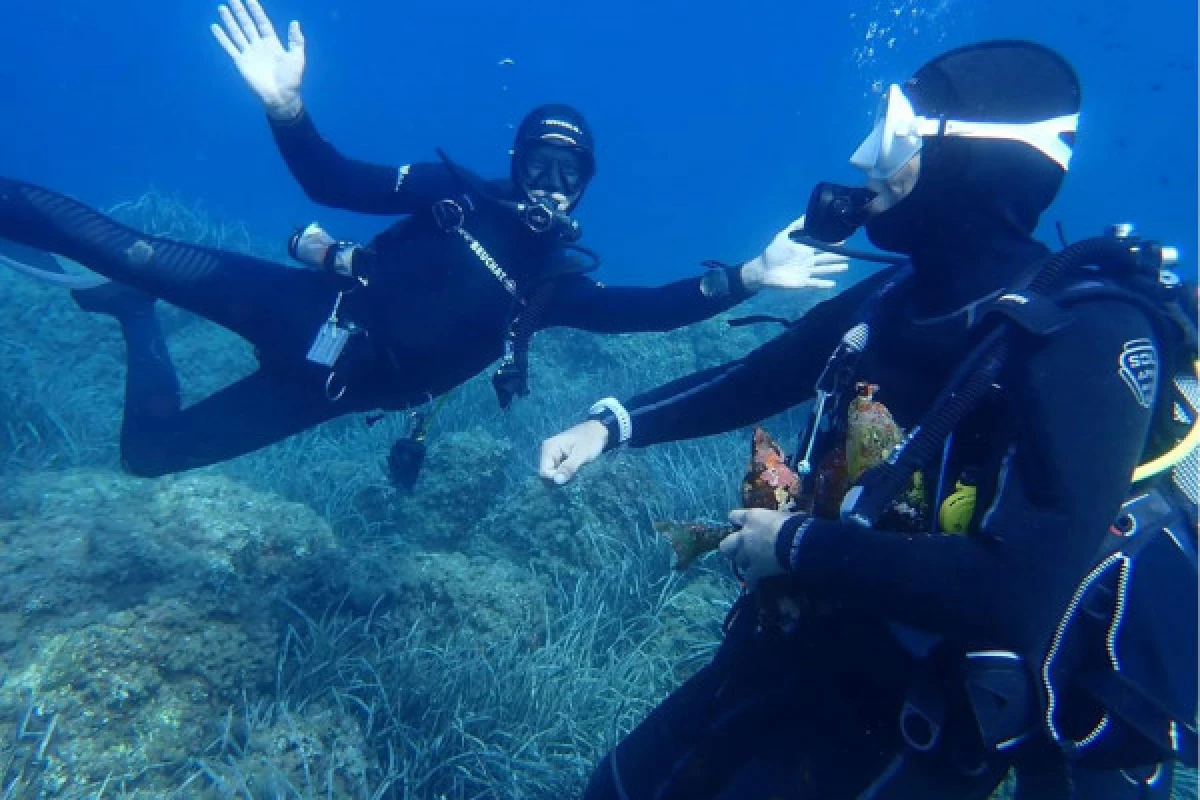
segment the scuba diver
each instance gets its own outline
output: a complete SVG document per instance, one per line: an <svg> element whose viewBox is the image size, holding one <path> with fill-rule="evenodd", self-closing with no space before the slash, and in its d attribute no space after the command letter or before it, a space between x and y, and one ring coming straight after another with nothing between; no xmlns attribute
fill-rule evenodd
<svg viewBox="0 0 1200 800"><path fill-rule="evenodd" d="M420 409L500 359L493 381L501 406L528 392L527 357L531 336L540 328L566 326L604 333L669 330L703 320L730 308L761 288L829 288L827 276L846 270L847 259L792 242L783 231L759 257L738 266L715 266L700 276L655 288L607 287L587 277L595 257L577 243L581 229L571 214L595 173L594 140L585 118L569 106L549 105L534 109L517 128L509 181L483 181L448 159L391 168L344 158L319 135L299 96L306 52L299 23L291 22L285 49L259 3L234 1L218 10L224 26L213 25L214 34L265 108L282 157L309 197L320 204L366 213L408 215L364 245L336 240L314 223L293 235L288 251L305 269L141 233L55 191L15 180L0 178L0 238L73 260L113 282L73 291L83 309L113 315L121 326L128 350L125 410L121 436L122 463L134 475L157 476L220 462L265 446L349 412ZM158 298L197 314L252 342L260 363L259 370L185 409L154 306ZM410 485L420 461L427 417L389 458L394 482ZM68 279L48 267L42 274L62 286Z"/></svg>
<svg viewBox="0 0 1200 800"><path fill-rule="evenodd" d="M609 396L593 406L586 421L542 443L540 473L560 485L603 452L734 430L813 398L810 421L790 462L800 486L785 509L737 508L720 547L744 585L714 659L675 691L601 761L585 798L760 798L908 800L988 798L1012 768L1021 800L1169 798L1174 763L1196 764L1197 656L1196 574L1197 424L1195 292L1168 269L1174 253L1121 227L1053 253L1034 238L1035 225L1058 193L1073 153L1081 96L1076 73L1057 53L1028 41L990 41L946 52L885 92L874 129L850 159L866 176L866 188L821 184L811 194L802 239L838 243L862 226L890 265L788 324L786 332L740 360L694 374L622 402Z"/></svg>

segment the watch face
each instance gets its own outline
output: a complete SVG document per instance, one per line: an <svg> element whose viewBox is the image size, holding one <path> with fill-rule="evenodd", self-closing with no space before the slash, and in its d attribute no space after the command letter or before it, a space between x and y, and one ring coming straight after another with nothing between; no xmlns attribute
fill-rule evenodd
<svg viewBox="0 0 1200 800"><path fill-rule="evenodd" d="M723 297L728 295L730 290L728 275L724 269L709 269L701 279L700 283L700 287L703 294L708 297Z"/></svg>
<svg viewBox="0 0 1200 800"><path fill-rule="evenodd" d="M335 258L336 271L340 274L348 276L353 274L353 260L355 248L353 245L346 245L341 242L334 246L337 248Z"/></svg>

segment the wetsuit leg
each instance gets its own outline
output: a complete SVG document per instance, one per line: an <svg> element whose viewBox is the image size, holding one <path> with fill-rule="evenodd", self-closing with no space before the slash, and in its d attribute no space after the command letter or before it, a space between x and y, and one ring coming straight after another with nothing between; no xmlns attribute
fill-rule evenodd
<svg viewBox="0 0 1200 800"><path fill-rule="evenodd" d="M774 659L754 658L757 653L768 653L756 638L753 604L743 598L731 616L733 621L714 659L663 701L603 759L594 772L584 796L585 800L613 800L629 798L661 798L675 786L681 786L674 774L685 764L691 764L687 782L698 798L715 797L737 766L733 758L708 761L694 756L698 749L717 741L710 732L719 718L730 709L757 700L762 692L747 692L753 682L749 676L755 667L764 667Z"/></svg>
<svg viewBox="0 0 1200 800"><path fill-rule="evenodd" d="M620 800L640 798L659 800L749 800L775 798L790 800L987 800L1008 770L1006 764L989 765L974 775L965 774L947 761L917 755L906 749L894 732L865 725L857 714L838 715L837 703L854 704L854 699L827 684L813 683L807 703L796 704L791 698L766 695L730 710L713 712L717 703L706 689L713 676L699 675L661 705L599 764L584 796L586 800Z"/></svg>
<svg viewBox="0 0 1200 800"><path fill-rule="evenodd" d="M130 472L147 478L218 463L262 448L354 409L344 404L328 402L322 386L261 370L234 383L186 409L180 411L177 391L173 394L153 375L137 376L135 362L131 360L129 382L121 441L122 464ZM147 379L151 384L136 385Z"/></svg>
<svg viewBox="0 0 1200 800"><path fill-rule="evenodd" d="M142 234L70 198L30 184L0 178L0 237L67 257L120 284L201 315L247 339L274 368L245 378L186 410L180 408L179 385L152 305L103 288L75 294L82 308L112 314L121 323L128 351L125 415L122 430L122 460L133 474L154 476L212 464L259 449L346 412L361 409L350 402L330 403L325 395L321 374L304 360L313 337L332 309L338 289L332 277L317 271L289 268L271 261Z"/></svg>
<svg viewBox="0 0 1200 800"><path fill-rule="evenodd" d="M142 234L70 198L38 186L0 178L0 237L67 257L108 278L198 314L242 336L263 352L301 364L316 330L329 313L337 290L333 277L318 271L291 268L268 260Z"/></svg>
<svg viewBox="0 0 1200 800"><path fill-rule="evenodd" d="M187 410L181 410L180 388L153 300L140 291L113 282L97 288L71 292L78 304L87 311L112 315L119 323L126 343L127 359L125 406L121 437L122 459L127 471L142 476L155 476L214 463L258 449L339 414L365 407L356 392L333 404L326 398L319 369L298 370L291 368L258 373L231 386Z"/></svg>
<svg viewBox="0 0 1200 800"><path fill-rule="evenodd" d="M597 765L584 796L585 800L610 800L659 797L674 767L701 743L719 710L716 698L725 677L715 665L709 664L662 702Z"/></svg>
<svg viewBox="0 0 1200 800"><path fill-rule="evenodd" d="M1007 764L987 764L978 774L968 775L947 760L912 755L900 740L895 722L900 702L894 691L876 692L847 677L841 666L806 646L798 648L771 635L755 636L734 628L715 660L666 700L600 763L585 794L586 800L640 799L675 800L779 798L783 800L835 800L868 797L874 800L985 800L1004 776Z"/></svg>

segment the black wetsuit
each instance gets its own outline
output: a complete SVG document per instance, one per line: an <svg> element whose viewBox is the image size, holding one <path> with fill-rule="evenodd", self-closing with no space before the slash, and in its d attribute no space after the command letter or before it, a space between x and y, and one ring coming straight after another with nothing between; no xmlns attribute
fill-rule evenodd
<svg viewBox="0 0 1200 800"><path fill-rule="evenodd" d="M978 648L1043 653L1071 593L1095 558L1099 543L1124 499L1153 414L1122 374L1123 356L1133 348L1155 347L1151 322L1134 304L1098 300L1073 308L1071 324L1051 337L1027 341L1002 378L1002 388L960 427L950 461L950 477L969 467L980 477L975 532L969 535L899 533L817 518L795 538L802 517L792 517L779 538L779 557L789 574L764 582L764 590L816 602L826 612L804 615L795 632L758 627L752 596L736 616L716 659L654 711L598 768L587 797L688 798L987 798L1010 765L1016 764L1027 800L1168 796L1169 768L1150 786L1134 775L1072 771L1049 746L1030 745L1010 756L978 757L968 718L950 708L944 746L928 756L914 755L900 738L897 720L905 694L932 664ZM877 396L906 430L919 421L967 353L968 299L990 296L1048 251L1031 240L997 231L995 238L963 239L944 251L920 253L917 275L888 295L875 317L871 341L857 368L857 378L880 386ZM768 417L811 398L817 377L864 302L894 274L888 269L814 308L785 333L739 361L707 370L635 397L629 403L634 447L728 431ZM917 655L928 643L926 633L938 641L929 659Z"/></svg>
<svg viewBox="0 0 1200 800"><path fill-rule="evenodd" d="M453 197L469 208L464 225L525 295L569 258L555 239L532 232L524 222L479 197L440 163L385 168L344 158L320 136L308 116L271 126L285 161L309 196L317 203L365 213L408 216L369 242L374 255L370 284L345 296L340 314L367 331L353 338L337 364L336 385L326 386L330 371L305 359L343 284L329 272L297 268L240 254L144 235L52 190L12 180L0 180L0 237L68 257L109 278L202 316L238 334L256 346L261 369L187 409L180 409L179 388L151 304L124 303L111 311L121 322L130 349L121 453L127 469L141 475L159 475L219 462L254 450L350 411L406 408L460 385L499 357L518 302L466 243L437 224L431 207L440 200ZM703 295L698 277L655 288L605 287L579 273L557 277L536 326L566 326L606 333L668 330L702 320L733 306L747 296L735 270L730 269L731 292L720 298ZM511 198L515 189L507 182L492 182L486 190ZM347 390L335 403L328 398L344 386Z"/></svg>

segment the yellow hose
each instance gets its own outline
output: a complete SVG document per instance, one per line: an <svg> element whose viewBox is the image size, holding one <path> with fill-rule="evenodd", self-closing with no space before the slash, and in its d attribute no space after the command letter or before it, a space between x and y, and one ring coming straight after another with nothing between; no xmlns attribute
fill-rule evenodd
<svg viewBox="0 0 1200 800"><path fill-rule="evenodd" d="M450 397L451 391L447 391L432 403L429 410L419 422L412 434L410 438L419 441L424 441L430 423L432 419L442 408Z"/></svg>
<svg viewBox="0 0 1200 800"><path fill-rule="evenodd" d="M1200 417L1193 424L1186 436L1169 451L1134 469L1132 481L1136 483L1159 474L1173 467L1185 458L1193 450L1200 446ZM1196 361L1193 366L1200 379L1200 361Z"/></svg>

